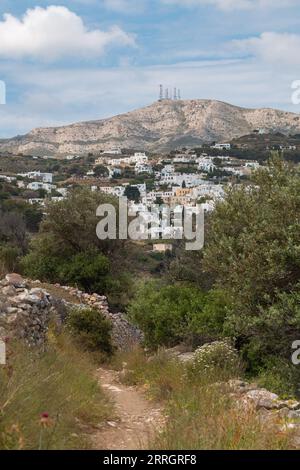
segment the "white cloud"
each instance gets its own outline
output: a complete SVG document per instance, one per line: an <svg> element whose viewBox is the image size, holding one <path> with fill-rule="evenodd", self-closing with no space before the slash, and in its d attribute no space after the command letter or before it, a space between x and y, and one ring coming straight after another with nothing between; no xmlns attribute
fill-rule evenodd
<svg viewBox="0 0 300 470"><path fill-rule="evenodd" d="M299 66L300 64L300 35L287 33L264 32L258 37L254 37L241 40L235 40L231 42L231 47L237 52L244 54L249 54L262 60L263 62L276 64L280 66L284 65Z"/></svg>
<svg viewBox="0 0 300 470"><path fill-rule="evenodd" d="M89 30L85 25L80 17L65 7L61 6L50 6L46 8L37 7L27 10L24 16L20 19L10 14L5 14L2 22L0 22L0 57L11 58L19 58L26 57L41 58L46 61L68 56L83 57L97 57L104 53L105 49L110 46L135 46L135 40L133 36L127 33L117 26L113 26L107 31L103 31L99 29Z"/></svg>
<svg viewBox="0 0 300 470"><path fill-rule="evenodd" d="M298 0L162 0L163 3L168 4L176 4L182 6L199 6L210 5L214 6L223 10L231 10L263 8L279 7L283 8L289 6L298 4Z"/></svg>

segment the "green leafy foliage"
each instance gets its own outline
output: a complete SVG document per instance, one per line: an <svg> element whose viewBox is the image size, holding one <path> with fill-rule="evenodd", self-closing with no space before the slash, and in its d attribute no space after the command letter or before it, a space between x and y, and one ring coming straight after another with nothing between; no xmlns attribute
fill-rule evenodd
<svg viewBox="0 0 300 470"><path fill-rule="evenodd" d="M222 333L224 313L218 300L213 299L213 293L208 297L201 290L190 286L174 285L160 286L157 282L153 281L141 285L137 292L135 297L129 306L128 310L130 318L144 331L146 343L153 348L160 345L166 345L171 346L183 341L193 344L198 344L215 337L216 335ZM214 306L219 306L215 310ZM212 312L211 318L208 318Z"/></svg>
<svg viewBox="0 0 300 470"><path fill-rule="evenodd" d="M79 308L73 308L69 313L67 321L67 326L72 334L78 341L81 346L91 352L96 352L110 355L113 351L111 336L112 325L98 310L90 308L83 309Z"/></svg>
<svg viewBox="0 0 300 470"><path fill-rule="evenodd" d="M284 163L278 155L274 155L268 167L256 173L252 187L243 186L230 189L224 202L218 204L211 218L208 240L204 256L204 268L215 277L217 286L221 287L226 293L228 303L225 326L226 333L236 338L239 346L242 350L250 370L255 371L267 364L269 357L274 355L289 360L292 341L300 337L299 287L300 269L300 177L297 169Z"/></svg>
<svg viewBox="0 0 300 470"><path fill-rule="evenodd" d="M59 275L61 279L65 279L66 283L76 284L84 290L94 292L105 290L106 279L110 271L110 264L108 258L103 254L91 251L75 254L70 260L63 263Z"/></svg>
<svg viewBox="0 0 300 470"><path fill-rule="evenodd" d="M135 186L128 185L125 190L124 195L125 196L130 200L135 201L133 202L138 202L140 198L140 194L139 189Z"/></svg>
<svg viewBox="0 0 300 470"><path fill-rule="evenodd" d="M94 169L94 175L98 177L107 177L109 176L109 172L107 168L103 165L97 165Z"/></svg>
<svg viewBox="0 0 300 470"><path fill-rule="evenodd" d="M20 250L17 247L6 244L7 245L0 246L0 270L1 274L5 274L9 272L15 272L17 269L19 265Z"/></svg>
<svg viewBox="0 0 300 470"><path fill-rule="evenodd" d="M109 203L117 206L115 199L100 193L95 193L86 189L79 188L73 190L65 200L59 202L51 203L47 206L47 213L41 225L39 233L32 239L29 253L22 259L23 272L30 277L49 282L57 282L76 286L89 292L95 292L107 295L111 298L114 306L120 306L125 299L124 290L130 291L130 278L120 269L115 273L113 269L115 264L114 260L118 258L119 252L122 248L122 242L114 240L98 240L96 233L96 227L99 220L96 215L96 209L100 204ZM126 283L121 281L126 278Z"/></svg>

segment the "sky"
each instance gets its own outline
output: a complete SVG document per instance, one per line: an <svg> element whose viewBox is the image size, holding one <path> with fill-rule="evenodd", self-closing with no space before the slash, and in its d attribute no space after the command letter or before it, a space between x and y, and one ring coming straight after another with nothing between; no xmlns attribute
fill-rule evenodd
<svg viewBox="0 0 300 470"><path fill-rule="evenodd" d="M46 0L0 0L0 81L6 83L6 104L0 104L0 137L4 138L25 133L36 127L61 125L79 121L100 119L149 105L159 98L159 85L181 88L182 99L216 99L247 107L273 107L299 113L300 105L292 102L292 83L300 78L300 0Z"/></svg>

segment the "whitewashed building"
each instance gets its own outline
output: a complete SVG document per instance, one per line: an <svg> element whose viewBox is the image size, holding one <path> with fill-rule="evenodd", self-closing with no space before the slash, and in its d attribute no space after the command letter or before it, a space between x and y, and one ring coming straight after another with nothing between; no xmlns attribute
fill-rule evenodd
<svg viewBox="0 0 300 470"><path fill-rule="evenodd" d="M144 173L151 174L153 173L153 169L152 166L146 163L136 163L135 168L135 172L136 174L140 174Z"/></svg>
<svg viewBox="0 0 300 470"><path fill-rule="evenodd" d="M23 173L19 173L18 175L26 178L33 179L34 179L41 182L48 183L52 183L53 179L53 175L52 173L48 173L37 171L31 171L33 172Z"/></svg>
<svg viewBox="0 0 300 470"><path fill-rule="evenodd" d="M212 148L222 150L230 150L231 148L231 144L229 143L216 143L216 144L212 146Z"/></svg>
<svg viewBox="0 0 300 470"><path fill-rule="evenodd" d="M56 185L53 185L53 184L36 181L36 182L29 183L27 186L28 189L36 191L39 190L44 190L49 193L54 189L56 189Z"/></svg>

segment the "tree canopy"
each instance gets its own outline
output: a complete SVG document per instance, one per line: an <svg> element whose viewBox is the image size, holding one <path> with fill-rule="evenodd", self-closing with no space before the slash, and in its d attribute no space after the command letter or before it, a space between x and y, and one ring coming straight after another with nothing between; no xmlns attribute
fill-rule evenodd
<svg viewBox="0 0 300 470"><path fill-rule="evenodd" d="M226 292L229 307L225 325L226 332L237 338L254 361L263 361L270 354L277 354L287 358L290 354L292 341L300 337L300 323L299 308L295 306L300 297L300 179L298 169L283 162L279 155L274 155L267 167L255 173L252 186L233 186L228 192L224 202L218 204L211 217L207 244L204 253L204 269L215 277L217 288L221 288Z"/></svg>

